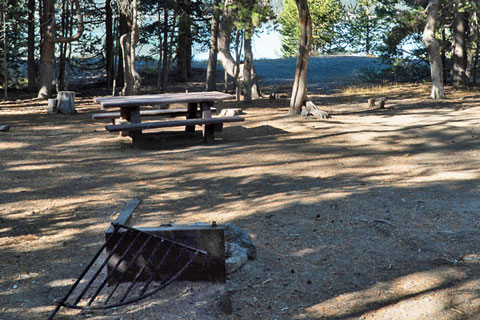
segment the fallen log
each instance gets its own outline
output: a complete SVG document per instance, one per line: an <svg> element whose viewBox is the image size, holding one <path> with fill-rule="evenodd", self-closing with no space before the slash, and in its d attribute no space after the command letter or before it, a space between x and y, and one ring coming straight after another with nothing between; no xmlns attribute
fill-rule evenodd
<svg viewBox="0 0 480 320"><path fill-rule="evenodd" d="M325 111L319 109L312 101L307 101L304 109L301 114L303 116L306 118L311 117L317 119L328 119L332 117Z"/></svg>

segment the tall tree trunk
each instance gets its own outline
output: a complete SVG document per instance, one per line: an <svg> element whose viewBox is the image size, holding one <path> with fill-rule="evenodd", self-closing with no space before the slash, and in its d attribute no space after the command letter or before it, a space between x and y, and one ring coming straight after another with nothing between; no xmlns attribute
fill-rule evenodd
<svg viewBox="0 0 480 320"><path fill-rule="evenodd" d="M55 43L67 43L75 41L79 39L83 33L83 18L80 9L79 0L74 0L76 10L77 22L77 33L70 37L57 37L55 31L55 17L54 0L43 0L43 10L41 21L41 29L42 37L39 76L39 89L38 98L45 99L51 95L52 89L52 82L54 71L53 63L55 51Z"/></svg>
<svg viewBox="0 0 480 320"><path fill-rule="evenodd" d="M193 42L193 37L191 28L188 29L189 33L187 47L186 54L187 52L186 66L187 74L187 78L191 78L192 76L192 66L193 54L192 50Z"/></svg>
<svg viewBox="0 0 480 320"><path fill-rule="evenodd" d="M422 40L428 51L430 64L432 83L432 91L430 97L433 99L445 99L443 76L443 69L441 57L438 43L435 37L435 27L440 7L440 0L430 0L426 10L427 12L427 19Z"/></svg>
<svg viewBox="0 0 480 320"><path fill-rule="evenodd" d="M56 80L57 87L57 91L61 91L65 90L65 78L66 64L67 56L66 58L67 48L67 43L63 43L59 45L60 49L59 52L60 52L57 81ZM65 37L69 35L67 29L69 24L68 17L68 5L67 1L63 0L62 4L61 27L63 32L62 36Z"/></svg>
<svg viewBox="0 0 480 320"><path fill-rule="evenodd" d="M65 79L66 59L66 55L67 45L65 44L60 44L60 48L59 52L60 54L58 66L58 74L56 83L57 87L57 92L59 91L63 91L65 86Z"/></svg>
<svg viewBox="0 0 480 320"><path fill-rule="evenodd" d="M441 42L442 46L441 47L441 56L443 71L442 69L443 75L443 82L447 84L447 76L448 72L447 67L447 56L446 58L447 50L447 43L448 43L446 35L446 29L444 20L443 18L440 22L440 24L442 29L441 36L442 34Z"/></svg>
<svg viewBox="0 0 480 320"><path fill-rule="evenodd" d="M253 30L245 30L244 41L244 67L243 71L244 71L243 75L244 81L244 101L252 101L252 89L251 91L252 83L252 73L251 73L253 66L252 40Z"/></svg>
<svg viewBox="0 0 480 320"><path fill-rule="evenodd" d="M35 92L36 88L36 73L35 50L35 0L28 0L28 36L27 40L28 54L27 63L28 67L28 92Z"/></svg>
<svg viewBox="0 0 480 320"><path fill-rule="evenodd" d="M72 42L67 42L69 43L66 43L65 53L66 65L64 81L64 90L67 91L69 90L69 86L71 71L71 64L72 46ZM67 32L67 36L70 37L73 35L73 26L74 28L73 20L73 16L71 15L74 11L74 4L75 3L71 2L69 12L70 12L70 17L67 17L68 25Z"/></svg>
<svg viewBox="0 0 480 320"><path fill-rule="evenodd" d="M206 89L208 91L216 91L216 81L217 65L218 47L217 42L219 30L219 0L215 0L214 7L212 16L211 29L211 36L210 43L209 56L207 68Z"/></svg>
<svg viewBox="0 0 480 320"><path fill-rule="evenodd" d="M293 85L292 93L288 115L297 115L301 113L302 107L306 103L307 83L307 73L309 54L312 43L312 23L309 11L307 0L296 0L296 2L299 14L299 21L301 29L301 35L299 43L299 53L297 61L294 84Z"/></svg>
<svg viewBox="0 0 480 320"><path fill-rule="evenodd" d="M474 55L476 46L475 47L476 35L476 22L474 22L477 18L477 12L471 12L467 14L466 27L467 25L466 38L466 51L467 55L466 60L466 78L467 86L471 81L472 79Z"/></svg>
<svg viewBox="0 0 480 320"><path fill-rule="evenodd" d="M108 88L111 88L113 82L114 72L114 48L113 25L113 11L111 5L111 0L105 0L105 13L106 11L105 19L106 35L105 50L106 68L107 84Z"/></svg>
<svg viewBox="0 0 480 320"><path fill-rule="evenodd" d="M370 55L371 39L371 34L370 36L371 31L370 18L370 9L368 5L369 5L367 2L366 9L366 37L366 54L367 56Z"/></svg>
<svg viewBox="0 0 480 320"><path fill-rule="evenodd" d="M237 106L240 101L241 95L243 78L242 79L240 76L240 61L241 53L243 45L243 41L241 41L242 34L243 33L239 30L236 31L235 40L234 50L235 52L235 69L234 76L236 99ZM243 74L242 72L242 78Z"/></svg>
<svg viewBox="0 0 480 320"><path fill-rule="evenodd" d="M167 91L166 90L167 85L167 81L169 74L170 57L169 42L169 16L167 8L164 8L163 34L163 56L161 78L161 87L163 92Z"/></svg>
<svg viewBox="0 0 480 320"><path fill-rule="evenodd" d="M38 97L44 99L50 97L52 90L52 83L54 71L53 64L55 49L55 31L54 0L43 0L43 13L41 19L41 26L42 40L40 52L39 84L39 88Z"/></svg>
<svg viewBox="0 0 480 320"><path fill-rule="evenodd" d="M472 78L473 84L476 85L477 83L477 69L479 60L480 48L480 34L478 28L479 28L478 19L478 14L474 12L474 17L470 20L472 24L471 28L472 34L472 43L475 47L475 52L473 60L472 73L473 73Z"/></svg>
<svg viewBox="0 0 480 320"><path fill-rule="evenodd" d="M161 91L162 78L161 74L162 66L163 55L162 46L162 21L161 23L162 17L162 8L159 3L157 6L158 31L158 51L159 53L157 65L157 76L156 87L157 91ZM163 9L166 10L166 8Z"/></svg>
<svg viewBox="0 0 480 320"><path fill-rule="evenodd" d="M130 54L131 59L130 72L133 76L134 93L136 94L140 86L141 77L136 70L136 46L139 40L140 36L140 28L138 22L138 8L140 0L133 0L133 16L132 20L133 20L132 30L130 35L131 39L131 43Z"/></svg>
<svg viewBox="0 0 480 320"><path fill-rule="evenodd" d="M4 99L7 100L8 96L8 72L7 51L8 50L7 43L6 12L7 9L5 0L0 0L1 2L1 16L0 20L2 21L3 45L3 69L4 77L3 81L4 93Z"/></svg>
<svg viewBox="0 0 480 320"><path fill-rule="evenodd" d="M184 1L180 8L180 13L178 31L177 61L177 79L179 82L183 82L187 81L188 75L188 67L189 63L188 46L191 45L191 41L189 39L191 36L191 20L188 12L190 4L189 1Z"/></svg>
<svg viewBox="0 0 480 320"><path fill-rule="evenodd" d="M137 0L133 0L132 4L132 8L130 26L130 32L126 33L121 36L120 41L122 49L123 59L124 81L124 86L121 94L125 96L135 95L139 87L140 77L136 70L136 63L135 53L136 45L139 39L139 30L137 18L138 11L137 10Z"/></svg>
<svg viewBox="0 0 480 320"><path fill-rule="evenodd" d="M456 7L455 17L453 25L453 39L452 70L452 77L453 85L457 87L463 87L467 86L466 66L467 62L466 43L466 18L467 16L465 12L461 12L458 7L458 3Z"/></svg>
<svg viewBox="0 0 480 320"><path fill-rule="evenodd" d="M228 7L232 4L232 0L226 0L224 7L222 11L221 16L219 23L218 48L218 57L223 68L230 76L234 77L235 71L235 61L232 56L230 51L231 37L231 33L233 26L232 17L232 13ZM257 76L254 67L252 70L252 98L255 99L261 96L258 86ZM240 66L240 74L243 79L243 63Z"/></svg>
<svg viewBox="0 0 480 320"><path fill-rule="evenodd" d="M116 49L120 52L118 52L118 64L117 62L118 67L116 79L118 84L124 84L124 70L123 63L124 59L123 58L124 56L122 47L121 42L121 36L125 34L129 33L130 29L128 22L129 20L127 16L122 12L120 12L118 20L119 20L117 34L117 39L118 45L117 43L118 48Z"/></svg>
<svg viewBox="0 0 480 320"><path fill-rule="evenodd" d="M477 71L479 59L479 52L480 54L479 48L478 41L476 45L474 60L473 61L473 65L472 69L473 69L472 81L475 86L477 83Z"/></svg>

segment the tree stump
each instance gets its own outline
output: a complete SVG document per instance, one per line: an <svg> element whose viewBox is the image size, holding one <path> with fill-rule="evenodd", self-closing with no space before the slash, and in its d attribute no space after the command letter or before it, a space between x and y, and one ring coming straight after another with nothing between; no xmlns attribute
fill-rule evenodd
<svg viewBox="0 0 480 320"><path fill-rule="evenodd" d="M379 109L385 109L385 105L386 99L385 97L381 97L380 99L379 97Z"/></svg>
<svg viewBox="0 0 480 320"><path fill-rule="evenodd" d="M73 91L59 91L57 95L57 111L64 114L76 114L77 112L75 108L75 92Z"/></svg>
<svg viewBox="0 0 480 320"><path fill-rule="evenodd" d="M50 114L57 113L57 99L53 98L49 99L48 100L47 113Z"/></svg>
<svg viewBox="0 0 480 320"><path fill-rule="evenodd" d="M378 109L385 109L385 103L387 99L386 97L381 97L377 98L372 98L368 99L368 104L369 108L374 109L377 107L377 101L378 103Z"/></svg>

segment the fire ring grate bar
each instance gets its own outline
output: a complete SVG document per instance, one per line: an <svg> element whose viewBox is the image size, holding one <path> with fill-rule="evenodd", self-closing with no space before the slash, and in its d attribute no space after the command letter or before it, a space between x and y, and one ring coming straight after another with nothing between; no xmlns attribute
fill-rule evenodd
<svg viewBox="0 0 480 320"><path fill-rule="evenodd" d="M58 301L49 319L53 319L61 307L76 309L89 310L105 309L123 306L142 300L160 291L180 276L184 270L188 268L197 256L206 256L207 252L143 230L117 223L112 223L114 230L83 271L62 300ZM105 252L105 258L101 254ZM124 277L130 279L125 281Z"/></svg>

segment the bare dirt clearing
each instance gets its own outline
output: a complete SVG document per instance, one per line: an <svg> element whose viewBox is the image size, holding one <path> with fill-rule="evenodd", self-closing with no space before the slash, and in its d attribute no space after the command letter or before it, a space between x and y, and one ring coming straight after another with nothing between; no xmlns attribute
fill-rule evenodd
<svg viewBox="0 0 480 320"><path fill-rule="evenodd" d="M209 146L197 139L166 140L158 150L134 150L128 139L104 132L102 123L91 122L91 114L99 110L88 97L78 98L76 116L46 115L45 103L29 100L0 104L0 124L9 124L12 131L0 134L0 158L2 191L0 197L0 319L45 319L53 309L53 300L62 297L104 239L104 233L115 214L130 198L138 197L144 201L136 212L137 225L218 221L236 224L251 234L258 249L257 259L249 262L223 285L176 283L158 295L127 308L84 314L63 309L57 318L134 319L464 319L480 315L480 236L478 231L480 210L480 121L480 92L447 92L450 99L440 102L427 101L428 86L374 88L377 94L390 96L385 110L368 110L367 100L373 93L369 90L348 90L330 95L311 95L312 101L332 115L332 119L321 121L285 117L288 100L262 100L240 105L244 110L246 121L240 125L225 125L222 139ZM218 295L227 289L233 300L233 314L223 315L217 305Z"/></svg>

